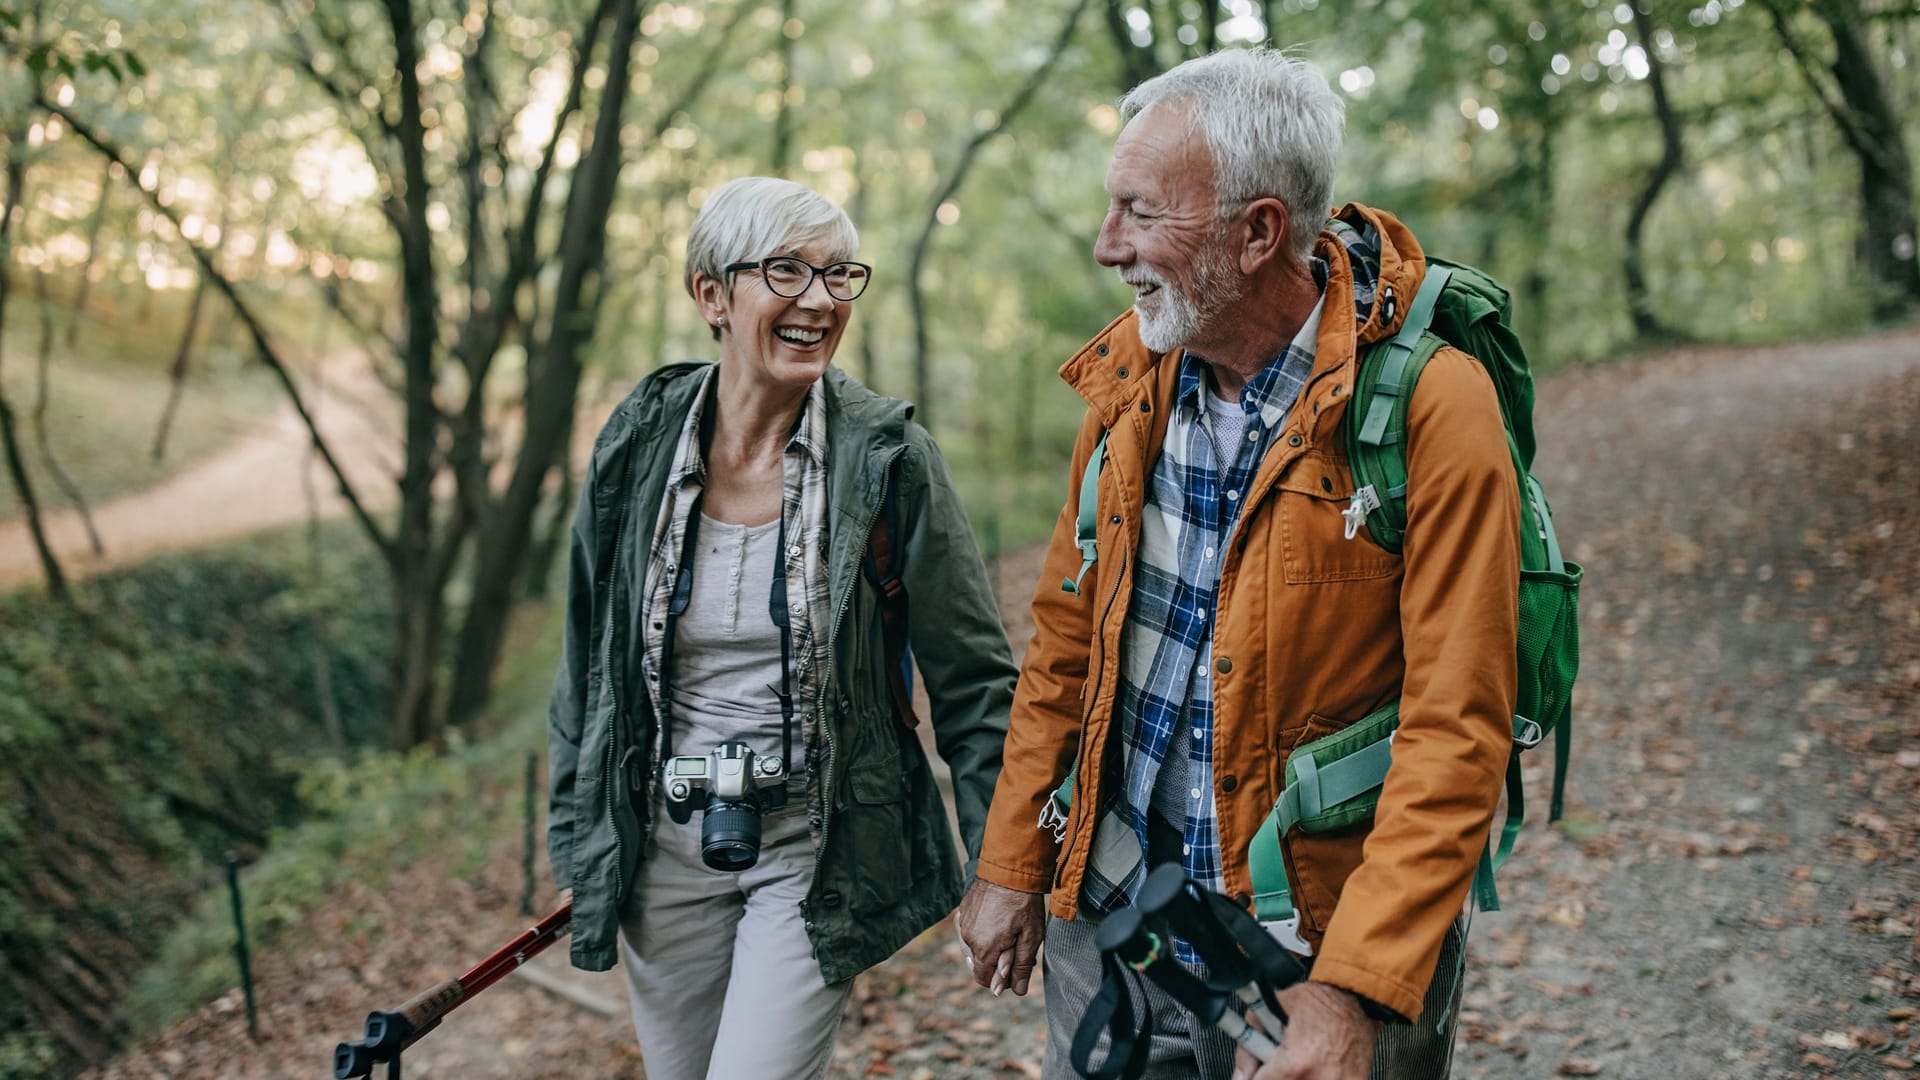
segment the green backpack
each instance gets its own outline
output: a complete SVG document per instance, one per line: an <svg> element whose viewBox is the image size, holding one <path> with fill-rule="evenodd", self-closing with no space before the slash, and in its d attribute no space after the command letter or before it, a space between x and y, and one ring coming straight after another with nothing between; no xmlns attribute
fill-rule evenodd
<svg viewBox="0 0 1920 1080"><path fill-rule="evenodd" d="M1499 909L1492 873L1509 855L1525 814L1519 755L1553 734L1556 760L1549 820L1560 818L1568 760L1571 692L1578 668L1577 594L1583 569L1563 558L1543 491L1530 472L1535 446L1532 418L1533 382L1526 356L1511 328L1509 295L1491 278L1468 266L1429 257L1427 273L1399 332L1363 353L1344 429L1355 494L1345 513L1349 540L1363 523L1374 543L1398 554L1406 524L1406 413L1425 363L1444 345L1453 345L1482 363L1496 385L1520 493L1521 572L1518 587L1518 694L1506 783L1508 814L1494 850L1483 852L1474 885L1477 905L1486 911ZM1338 732L1297 747L1289 758L1281 797L1248 849L1257 915L1264 921L1288 918L1293 912L1279 842L1295 826L1311 835L1370 820L1386 775L1398 712L1397 701Z"/></svg>
<svg viewBox="0 0 1920 1080"><path fill-rule="evenodd" d="M1533 382L1526 356L1512 330L1508 295L1495 281L1473 268L1429 257L1427 274L1400 331L1363 353L1346 424L1346 443L1356 493L1345 513L1349 540L1365 525L1372 541L1398 554L1406 523L1406 411L1424 365L1444 345L1451 344L1481 362L1496 385L1521 498L1521 570L1518 592L1517 662L1519 677L1513 752L1507 771L1508 815L1495 849L1482 855L1474 886L1478 907L1499 910L1492 873L1509 855L1525 815L1519 755L1554 734L1556 757L1550 820L1560 818L1567 766L1571 692L1578 666L1577 594L1583 569L1563 558L1542 489L1530 472L1535 446L1532 422ZM1256 914L1263 923L1285 920L1294 912L1281 853L1281 840L1294 826L1311 835L1370 820L1390 763L1391 738L1399 720L1397 701L1338 732L1297 747L1289 758L1281 797L1248 847ZM1097 557L1094 536L1096 479L1103 460L1104 437L1084 472L1076 542L1083 552L1081 579ZM1074 778L1072 771L1042 810L1041 825L1063 837ZM1077 592L1078 578L1063 582L1063 590ZM1335 220L1332 230L1351 228Z"/></svg>

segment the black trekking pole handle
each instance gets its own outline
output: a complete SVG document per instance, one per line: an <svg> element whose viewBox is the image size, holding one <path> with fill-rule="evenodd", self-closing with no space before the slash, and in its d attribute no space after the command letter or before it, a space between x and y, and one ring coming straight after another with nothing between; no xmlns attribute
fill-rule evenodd
<svg viewBox="0 0 1920 1080"><path fill-rule="evenodd" d="M1095 946L1154 982L1180 1005L1224 1032L1262 1063L1278 1053L1278 1045L1264 1030L1248 1021L1239 1010L1246 1004L1235 991L1212 988L1180 964L1171 954L1172 941L1149 929L1141 910L1126 907L1107 916L1095 933Z"/></svg>
<svg viewBox="0 0 1920 1080"><path fill-rule="evenodd" d="M1190 942L1206 963L1206 985L1212 990L1232 993L1276 1035L1288 1019L1277 998L1277 993L1306 979L1307 965L1276 942L1263 926L1243 909L1222 895L1203 890L1188 878L1179 864L1170 862L1151 870L1139 891L1135 905L1147 920L1167 926L1174 935Z"/></svg>

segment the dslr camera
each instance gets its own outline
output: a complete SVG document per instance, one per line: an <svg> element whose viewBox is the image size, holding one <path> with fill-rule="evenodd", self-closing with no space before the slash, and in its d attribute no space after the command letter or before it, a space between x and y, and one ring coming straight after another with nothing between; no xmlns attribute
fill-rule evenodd
<svg viewBox="0 0 1920 1080"><path fill-rule="evenodd" d="M663 767L667 813L676 824L686 824L697 806L705 811L701 826L702 860L708 867L721 871L738 872L756 864L762 839L761 813L786 805L786 770L781 759L760 756L742 742L728 740L704 755L681 755L668 758Z"/></svg>

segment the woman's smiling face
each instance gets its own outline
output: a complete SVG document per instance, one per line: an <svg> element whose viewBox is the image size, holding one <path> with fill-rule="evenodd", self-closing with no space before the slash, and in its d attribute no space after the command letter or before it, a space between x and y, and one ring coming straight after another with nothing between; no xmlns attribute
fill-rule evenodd
<svg viewBox="0 0 1920 1080"><path fill-rule="evenodd" d="M721 327L720 362L732 365L737 373L772 386L806 388L823 375L851 318L852 302L833 299L820 276L815 274L799 297L780 297L768 285L760 268L732 272L731 285L698 272L693 283L707 321ZM845 257L817 241L763 254L759 257L789 256L820 267Z"/></svg>

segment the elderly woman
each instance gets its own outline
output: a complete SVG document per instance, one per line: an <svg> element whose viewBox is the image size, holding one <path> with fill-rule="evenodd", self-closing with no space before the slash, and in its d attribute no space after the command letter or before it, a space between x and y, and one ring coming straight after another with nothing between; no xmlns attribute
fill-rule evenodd
<svg viewBox="0 0 1920 1080"><path fill-rule="evenodd" d="M573 896L572 962L605 971L621 955L648 1079L813 1077L823 1074L852 979L954 909L968 875L921 741L904 679L906 640L925 683L936 745L950 768L961 837L975 857L1001 757L1015 674L979 554L943 458L906 403L878 396L829 364L870 277L849 218L819 194L788 180L747 177L724 185L706 201L688 237L686 286L718 342L719 362L670 364L643 378L599 434L573 528L564 650L550 705L551 792L548 843L557 882Z"/></svg>

